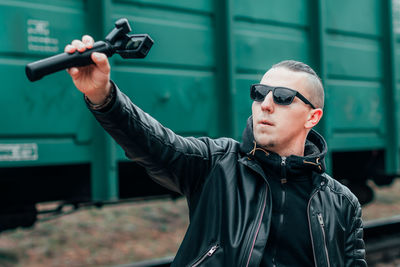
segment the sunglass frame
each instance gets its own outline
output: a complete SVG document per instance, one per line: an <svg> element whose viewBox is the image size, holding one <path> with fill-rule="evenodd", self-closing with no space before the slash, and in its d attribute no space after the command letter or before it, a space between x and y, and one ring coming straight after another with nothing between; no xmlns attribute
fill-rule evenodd
<svg viewBox="0 0 400 267"><path fill-rule="evenodd" d="M310 105L313 109L316 109L314 105L305 97L302 94L295 90L290 88L278 86L278 87L269 86L264 84L252 84L250 88L250 95L251 99L258 102L262 102L271 90L273 95L273 99L276 104L283 105L290 105L293 101L296 96L306 104ZM293 94L289 103L279 103L276 99L274 94L276 89L284 89L293 92ZM256 87L259 86L267 89L267 90L264 96L262 100L256 99L253 96L253 91L257 90Z"/></svg>

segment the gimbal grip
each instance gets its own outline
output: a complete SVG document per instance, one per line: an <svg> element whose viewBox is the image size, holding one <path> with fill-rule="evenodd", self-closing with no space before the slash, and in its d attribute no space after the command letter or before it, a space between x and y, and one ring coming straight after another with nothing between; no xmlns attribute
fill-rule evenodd
<svg viewBox="0 0 400 267"><path fill-rule="evenodd" d="M109 58L113 54L112 47L107 42L99 41L95 42L92 49L86 50L82 53L77 51L71 54L67 53L63 53L56 55L40 60L27 64L25 70L27 76L30 81L36 81L49 74L65 69L72 67L76 67L89 65L94 63L93 62L90 55L94 52L98 52L106 54Z"/></svg>

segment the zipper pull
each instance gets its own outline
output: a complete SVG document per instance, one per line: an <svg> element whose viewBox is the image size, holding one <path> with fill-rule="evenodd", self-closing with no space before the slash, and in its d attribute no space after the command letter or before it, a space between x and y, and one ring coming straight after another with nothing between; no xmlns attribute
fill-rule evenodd
<svg viewBox="0 0 400 267"><path fill-rule="evenodd" d="M324 227L324 225L323 218L321 213L319 213L317 214L318 220L319 222L322 227Z"/></svg>
<svg viewBox="0 0 400 267"><path fill-rule="evenodd" d="M282 156L281 166L286 166L286 157L284 156Z"/></svg>
<svg viewBox="0 0 400 267"><path fill-rule="evenodd" d="M283 172L283 177L280 179L281 183L282 184L283 184L287 183L286 174L286 158L287 157L283 156L280 158L282 159L281 163L282 169L283 167L282 174Z"/></svg>
<svg viewBox="0 0 400 267"><path fill-rule="evenodd" d="M197 267L202 263L208 258L212 256L219 247L219 245L215 245L213 246L212 246L206 254L202 254L204 255L199 259L192 265L190 266L193 267Z"/></svg>
<svg viewBox="0 0 400 267"><path fill-rule="evenodd" d="M212 247L211 248L207 253L208 258L209 257L213 255L216 250L217 250L219 246L217 245L215 245Z"/></svg>

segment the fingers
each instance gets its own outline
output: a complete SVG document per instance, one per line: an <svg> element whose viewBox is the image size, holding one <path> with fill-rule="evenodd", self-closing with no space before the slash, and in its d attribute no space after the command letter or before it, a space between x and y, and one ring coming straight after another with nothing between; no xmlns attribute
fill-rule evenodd
<svg viewBox="0 0 400 267"><path fill-rule="evenodd" d="M79 74L79 69L76 67L70 67L72 68L68 68L67 71L69 73L71 77L75 79Z"/></svg>
<svg viewBox="0 0 400 267"><path fill-rule="evenodd" d="M80 52L84 52L86 49L90 49L92 48L94 43L94 39L90 36L89 35L85 35L82 37L82 41L78 40L73 40L70 45L69 43L65 48L64 51L67 53L74 53L76 50Z"/></svg>
<svg viewBox="0 0 400 267"><path fill-rule="evenodd" d="M69 44L69 45L66 46L64 50L64 52L69 53L74 53L76 50L77 49L73 46Z"/></svg>
<svg viewBox="0 0 400 267"><path fill-rule="evenodd" d="M67 45L64 50L67 53L74 53L77 49L80 52L82 52L86 50L86 47L81 41L77 40L73 40L72 43Z"/></svg>
<svg viewBox="0 0 400 267"><path fill-rule="evenodd" d="M82 41L84 45L85 45L87 49L91 49L92 48L94 43L94 39L90 36L89 35L85 35L82 37Z"/></svg>
<svg viewBox="0 0 400 267"><path fill-rule="evenodd" d="M73 53L76 51L83 52L87 49L92 49L94 44L94 40L91 36L87 35L82 36L82 41L78 40L74 40L69 44L65 47L64 51L67 53ZM110 67L109 62L106 55L102 53L94 52L90 55L93 61L96 65L99 71L103 73L104 74L109 75L110 71ZM67 72L71 75L73 79L75 79L79 77L81 72L81 68L73 67L67 70Z"/></svg>
<svg viewBox="0 0 400 267"><path fill-rule="evenodd" d="M78 51L80 52L84 52L86 50L86 46L85 45L82 41L78 40L73 40L71 44L71 45L75 46Z"/></svg>
<svg viewBox="0 0 400 267"><path fill-rule="evenodd" d="M109 62L106 55L102 53L94 52L93 52L91 56L91 57L93 61L97 66L101 72L108 75L110 72L110 67Z"/></svg>

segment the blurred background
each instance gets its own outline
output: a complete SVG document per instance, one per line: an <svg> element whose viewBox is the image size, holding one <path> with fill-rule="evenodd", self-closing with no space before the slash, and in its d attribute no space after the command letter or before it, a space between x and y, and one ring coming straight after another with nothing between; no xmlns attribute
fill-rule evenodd
<svg viewBox="0 0 400 267"><path fill-rule="evenodd" d="M148 33L155 42L146 59L126 60L115 54L111 59L112 78L135 103L166 126L183 136L229 136L239 141L251 109L248 86L259 81L266 70L281 60L292 59L306 62L320 75L325 88L326 100L323 120L316 129L327 139L329 151L326 161L328 172L351 189L363 205L367 247L370 266L399 266L400 192L399 176L400 172L400 83L400 0L209 0L187 1L169 0L38 0L32 1L0 0L0 77L1 81L0 118L0 266L112 266L166 257L170 259L176 252L188 224L185 200L152 182L141 167L127 160L123 152L97 124L84 104L82 95L74 87L68 75L63 71L47 76L36 82L29 82L25 75L25 64L63 52L65 45L86 33L101 41L113 29L115 21L123 17L128 19L135 34Z"/></svg>

